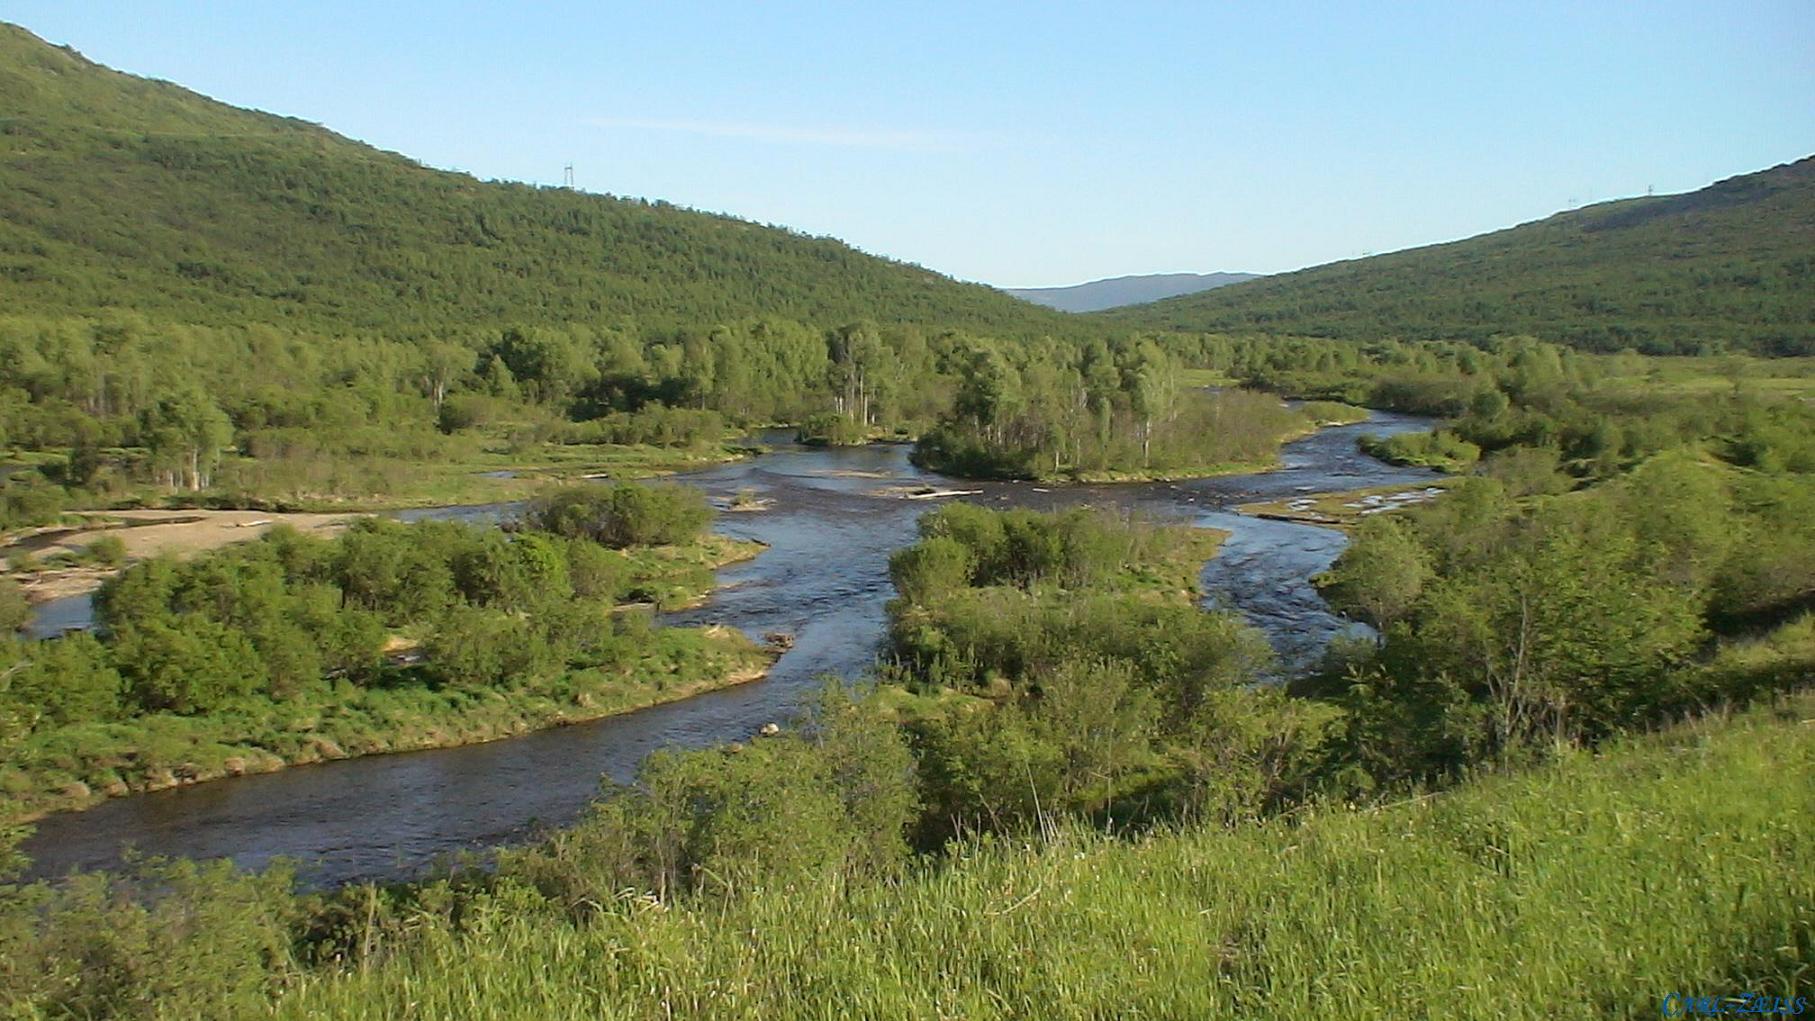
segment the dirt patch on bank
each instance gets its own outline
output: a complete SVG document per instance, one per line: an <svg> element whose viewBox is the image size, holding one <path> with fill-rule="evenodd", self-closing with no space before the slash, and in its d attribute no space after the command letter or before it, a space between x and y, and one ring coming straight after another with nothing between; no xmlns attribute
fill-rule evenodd
<svg viewBox="0 0 1815 1021"><path fill-rule="evenodd" d="M80 556L98 537L115 536L122 541L128 562L168 553L183 557L255 539L279 525L288 525L308 534L330 535L344 528L358 514L284 513L235 510L120 510L76 513L91 524L41 529L16 537L0 549L0 556L22 550L41 560L65 555ZM119 568L88 566L56 567L13 574L33 603L94 591Z"/></svg>

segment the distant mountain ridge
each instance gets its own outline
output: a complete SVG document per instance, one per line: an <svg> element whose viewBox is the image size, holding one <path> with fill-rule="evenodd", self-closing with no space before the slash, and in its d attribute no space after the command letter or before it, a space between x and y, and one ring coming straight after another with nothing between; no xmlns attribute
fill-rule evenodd
<svg viewBox="0 0 1815 1021"><path fill-rule="evenodd" d="M1029 288L1003 288L1005 292L1027 301L1062 311L1077 313L1097 311L1150 302L1172 297L1191 294L1256 278L1258 274L1231 272L1218 272L1206 274L1182 273L1133 275L1102 279L1065 287Z"/></svg>
<svg viewBox="0 0 1815 1021"><path fill-rule="evenodd" d="M1687 354L1727 349L1779 355L1815 355L1815 155L1758 172L1736 176L1693 192L1601 203L1467 239L1273 275L1249 284L1103 313L1128 328L1196 331L1249 331L1365 340L1387 337L1484 341L1496 336L1524 334L1589 350Z"/></svg>

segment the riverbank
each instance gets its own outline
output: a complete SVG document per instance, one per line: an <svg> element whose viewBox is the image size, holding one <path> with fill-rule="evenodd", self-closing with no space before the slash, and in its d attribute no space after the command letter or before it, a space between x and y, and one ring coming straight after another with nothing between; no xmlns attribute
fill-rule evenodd
<svg viewBox="0 0 1815 1021"><path fill-rule="evenodd" d="M1047 485L1072 485L1169 483L1247 474L1261 474L1279 470L1284 464L1276 451L1267 457L1243 461L1232 461L1208 465L1149 468L1134 467L1095 469L1068 468L1050 472L1042 471L1008 476L966 472L955 466L917 457L912 462L917 466L961 482L1017 482ZM1321 427L1308 426L1278 437L1278 446L1316 434Z"/></svg>
<svg viewBox="0 0 1815 1021"><path fill-rule="evenodd" d="M1276 455L1265 460L1163 469L1115 469L1074 471L1034 480L1062 484L1102 484L1169 483L1247 474L1260 474L1279 470L1283 465L1281 458ZM1284 437L1278 442L1282 444L1314 434L1318 430L1313 427Z"/></svg>
<svg viewBox="0 0 1815 1021"><path fill-rule="evenodd" d="M495 661L491 680L452 684L433 650L436 638L411 625L391 629L378 668L353 675L331 672L278 695L262 693L195 711L165 711L39 719L0 762L0 824L93 805L104 799L333 759L479 743L651 706L762 678L775 656L734 629L723 627L665 628L643 623L652 611L704 603L716 586L716 570L757 556L768 547L760 542L704 533L684 543L603 551L608 563L616 559L620 605L592 603L593 624L577 624L599 648L528 672ZM19 668L85 660L92 639L83 646L25 643L6 649ZM99 698L116 698L122 674L69 674L79 683L100 684ZM469 640L484 641L484 621L469 620L462 627L478 627ZM271 526L266 522L215 523L219 527ZM147 527L194 528L206 521Z"/></svg>
<svg viewBox="0 0 1815 1021"><path fill-rule="evenodd" d="M131 562L166 554L185 557L256 539L281 525L317 537L336 534L360 514L289 513L242 510L127 510L71 512L71 516L83 519L87 523L39 528L15 536L0 551L12 560L37 566L7 572L21 587L29 602L37 603L91 593ZM119 539L123 559L118 565L104 566L81 562L95 542L109 536Z"/></svg>
<svg viewBox="0 0 1815 1021"><path fill-rule="evenodd" d="M511 446L448 462L407 463L378 460L337 472L339 491L318 491L270 482L263 487L194 493L128 493L130 506L93 506L63 511L64 522L0 535L0 557L31 563L30 569L8 571L34 603L90 592L119 567L82 562L90 543L111 534L124 542L126 559L139 560L165 552L185 556L256 538L280 524L308 533L329 535L357 517L396 511L522 501L553 484L596 479L631 480L661 477L755 457L756 448L729 443L680 448L634 445L549 443L528 450ZM256 458L229 458L241 479L258 476Z"/></svg>
<svg viewBox="0 0 1815 1021"><path fill-rule="evenodd" d="M1063 473L1062 481L1084 484L1108 484L1154 482L1166 483L1220 477L1239 474L1256 474L1280 470L1284 463L1277 452L1269 458L1210 465L1159 470L1139 469L1120 469L1096 471L1075 471ZM1332 401L1310 401L1299 405L1296 409L1310 420L1305 427L1282 434L1276 441L1276 447L1313 435L1326 428L1358 424L1368 420L1372 413L1369 409Z"/></svg>
<svg viewBox="0 0 1815 1021"><path fill-rule="evenodd" d="M538 444L527 448L511 446L448 462L406 465L407 470L386 470L368 492L314 493L249 493L236 496L252 509L263 507L289 511L374 513L445 506L512 502L529 498L550 485L600 479L623 481L658 478L756 457L758 449L728 441L689 447L667 447L638 444Z"/></svg>
<svg viewBox="0 0 1815 1021"><path fill-rule="evenodd" d="M33 735L18 743L0 768L0 825L27 822L53 812L84 809L112 798L346 758L478 744L627 713L763 679L779 654L729 627L660 629L643 657L625 668L570 671L549 683L512 688L468 689L402 681L366 687L343 682L291 701L250 700L206 716L155 714L123 722L73 725Z"/></svg>
<svg viewBox="0 0 1815 1021"><path fill-rule="evenodd" d="M0 548L8 566L0 574L17 582L30 605L91 594L132 563L167 554L182 559L261 538L277 527L287 527L307 535L330 538L353 521L387 510L417 509L407 504L379 509L337 512L279 511L195 508L90 510L68 512L67 517L84 521L25 530L6 537ZM761 548L735 549L719 544L703 559L674 561L714 569L757 555ZM495 502L524 499L566 476L529 474L493 481L518 484L520 490ZM120 554L116 563L100 564L89 554L94 543L111 537L120 539ZM705 596L694 593L675 602L658 601L664 610L703 600ZM695 462L668 465L669 472L699 467ZM710 465L741 459L741 455L707 460Z"/></svg>

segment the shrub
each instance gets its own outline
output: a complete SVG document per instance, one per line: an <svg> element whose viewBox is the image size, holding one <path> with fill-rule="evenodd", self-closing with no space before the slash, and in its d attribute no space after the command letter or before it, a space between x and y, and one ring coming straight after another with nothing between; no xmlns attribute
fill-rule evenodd
<svg viewBox="0 0 1815 1021"><path fill-rule="evenodd" d="M31 609L21 586L12 578L0 577L0 634L9 634L23 628L31 619Z"/></svg>
<svg viewBox="0 0 1815 1021"><path fill-rule="evenodd" d="M1357 443L1364 452L1393 464L1430 468L1450 472L1460 472L1471 466L1479 459L1481 452L1478 446L1446 430L1430 433L1405 433L1383 438L1365 434Z"/></svg>
<svg viewBox="0 0 1815 1021"><path fill-rule="evenodd" d="M132 697L146 710L166 710L183 714L207 713L234 699L265 688L266 667L245 634L203 617L192 615L167 621L157 620L132 626L116 636L117 661L122 665Z"/></svg>
<svg viewBox="0 0 1815 1021"><path fill-rule="evenodd" d="M123 565L126 559L126 549L124 541L117 535L103 535L90 542L84 551L86 558L97 565L113 567Z"/></svg>
<svg viewBox="0 0 1815 1021"><path fill-rule="evenodd" d="M910 602L927 603L968 585L974 568L975 558L970 548L957 540L946 536L934 536L897 552L891 556L889 564L890 576L897 590Z"/></svg>
<svg viewBox="0 0 1815 1021"><path fill-rule="evenodd" d="M612 548L685 543L697 537L712 520L713 512L703 493L693 488L670 484L651 485L622 483L609 486L570 486L540 496L526 512L525 521L532 528L568 538L585 538Z"/></svg>
<svg viewBox="0 0 1815 1021"><path fill-rule="evenodd" d="M54 640L22 643L9 686L0 686L7 701L35 719L37 727L113 719L120 715L124 685L106 648L91 634L79 631Z"/></svg>
<svg viewBox="0 0 1815 1021"><path fill-rule="evenodd" d="M796 440L800 443L819 446L836 445L860 445L868 441L868 429L852 418L839 412L824 412L808 416L797 429Z"/></svg>
<svg viewBox="0 0 1815 1021"><path fill-rule="evenodd" d="M569 539L567 547L568 578L574 594L580 598L617 601L624 593L629 571L628 563L623 556L606 549L587 539Z"/></svg>

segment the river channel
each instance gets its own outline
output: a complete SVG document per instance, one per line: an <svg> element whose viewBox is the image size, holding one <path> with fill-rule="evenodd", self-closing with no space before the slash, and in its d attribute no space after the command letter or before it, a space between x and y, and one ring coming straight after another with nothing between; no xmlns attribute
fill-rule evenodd
<svg viewBox="0 0 1815 1021"><path fill-rule="evenodd" d="M1201 575L1207 603L1239 610L1267 634L1288 671L1315 658L1332 637L1355 626L1332 613L1309 583L1340 551L1346 539L1334 530L1237 514L1234 505L1313 492L1424 482L1432 472L1389 466L1356 450L1357 436L1427 430L1429 419L1379 412L1364 424L1326 429L1285 446L1281 470L1184 482L1086 486L956 482L912 467L905 446L815 449L795 446L782 434L763 437L773 450L760 457L680 476L723 506L744 490L768 502L764 511L721 514L717 530L768 544L761 557L720 571L721 587L709 604L664 618L670 624L726 623L759 638L772 631L792 634L795 642L762 681L620 716L480 745L352 759L116 799L84 811L46 816L23 847L39 877L117 865L128 847L145 854L231 859L250 869L287 857L310 886L408 876L443 854L521 841L543 826L570 822L596 794L601 775L627 781L645 756L658 748L705 746L746 739L768 722L783 722L822 675L862 676L873 663L883 634L889 554L914 540L916 517L938 503L877 494L888 487L928 486L978 491L960 498L993 507L1107 506L1230 531L1231 537ZM512 513L510 505L416 512L407 516L494 518Z"/></svg>

